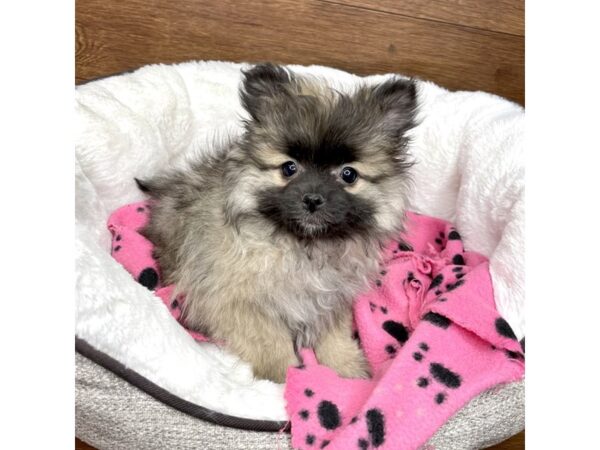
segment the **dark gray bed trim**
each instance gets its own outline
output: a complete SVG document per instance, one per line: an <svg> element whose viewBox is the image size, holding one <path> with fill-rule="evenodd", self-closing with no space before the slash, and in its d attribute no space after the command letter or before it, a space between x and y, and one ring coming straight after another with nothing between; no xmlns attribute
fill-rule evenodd
<svg viewBox="0 0 600 450"><path fill-rule="evenodd" d="M96 349L84 340L75 336L75 350L80 354L108 370L159 401L171 407L189 415L218 425L244 430L269 432L290 431L290 423L281 421L257 420L237 417L219 413L176 396L134 371L126 367L120 362L108 355Z"/></svg>

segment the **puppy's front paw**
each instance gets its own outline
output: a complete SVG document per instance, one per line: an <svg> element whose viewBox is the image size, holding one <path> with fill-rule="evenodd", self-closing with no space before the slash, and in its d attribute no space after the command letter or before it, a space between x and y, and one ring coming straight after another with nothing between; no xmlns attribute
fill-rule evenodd
<svg viewBox="0 0 600 450"><path fill-rule="evenodd" d="M288 367L298 364L298 360L294 358L293 360L285 361L273 361L269 363L265 363L253 366L253 372L255 377L261 379L266 379L278 383L285 383L286 375Z"/></svg>
<svg viewBox="0 0 600 450"><path fill-rule="evenodd" d="M361 350L355 341L350 338L342 338L330 336L316 348L317 357L320 363L329 367L336 371L341 377L348 378L370 378L369 366Z"/></svg>
<svg viewBox="0 0 600 450"><path fill-rule="evenodd" d="M348 378L361 378L365 379L370 377L369 366L361 350L357 347L357 351L346 355L346 358L336 358L330 365L341 377Z"/></svg>

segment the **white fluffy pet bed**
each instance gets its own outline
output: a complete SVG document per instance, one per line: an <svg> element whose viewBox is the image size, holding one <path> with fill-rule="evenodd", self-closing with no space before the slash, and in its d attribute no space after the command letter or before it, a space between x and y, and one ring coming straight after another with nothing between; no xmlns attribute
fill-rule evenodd
<svg viewBox="0 0 600 450"><path fill-rule="evenodd" d="M241 132L241 118L245 114L238 99L241 64L219 62L193 62L181 64L147 66L135 72L92 82L77 88L76 186L77 348L77 436L99 448L289 448L288 436L275 432L286 423L282 385L253 378L249 366L215 345L195 342L173 318L158 298L137 282L110 255L110 235L105 224L110 213L122 205L144 199L132 180L148 177L171 164L177 164L193 153L210 151L213 142ZM524 181L523 150L524 112L520 106L493 95L479 92L450 92L429 82L419 82L420 125L414 129L410 151L415 160L412 210L453 221L460 231L466 248L488 255L497 306L520 339L524 337L524 221L523 198ZM476 398L430 440L436 448L479 448L499 442L524 428L523 386L522 382L489 391ZM344 90L360 78L331 68L291 66L294 70L317 74ZM383 75L365 78L370 82L380 81Z"/></svg>

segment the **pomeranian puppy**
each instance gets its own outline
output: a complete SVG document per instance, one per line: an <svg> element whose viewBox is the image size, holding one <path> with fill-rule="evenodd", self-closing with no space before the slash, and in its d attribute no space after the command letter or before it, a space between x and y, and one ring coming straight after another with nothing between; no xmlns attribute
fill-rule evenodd
<svg viewBox="0 0 600 450"><path fill-rule="evenodd" d="M416 89L414 81L394 77L378 85L361 85L348 94L336 91L317 78L298 74L274 64L259 64L245 72L239 96L248 115L242 137L184 170L166 172L150 179L135 181L151 198L151 220L143 232L154 244L163 279L186 297L184 317L189 326L225 343L226 347L252 365L255 376L283 383L288 366L298 364L297 348L312 347L319 361L346 377L368 377L368 367L356 341L352 337L352 302L358 294L367 289L379 272L381 247L401 231L409 184L406 132L415 125Z"/></svg>

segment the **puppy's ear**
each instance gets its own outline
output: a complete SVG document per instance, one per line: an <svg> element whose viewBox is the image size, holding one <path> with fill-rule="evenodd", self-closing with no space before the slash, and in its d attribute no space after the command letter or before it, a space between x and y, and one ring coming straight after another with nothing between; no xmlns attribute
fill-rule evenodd
<svg viewBox="0 0 600 450"><path fill-rule="evenodd" d="M417 88L414 80L410 79L404 79L397 77L393 77L378 85L372 87L371 98L378 106L383 113L384 128L400 138L404 133L415 125L415 117L417 109Z"/></svg>
<svg viewBox="0 0 600 450"><path fill-rule="evenodd" d="M259 121L264 111L266 111L270 102L276 97L280 95L284 95L293 80L292 74L282 67L271 63L263 63L243 72L244 80L240 92L241 100L244 107L255 121Z"/></svg>

